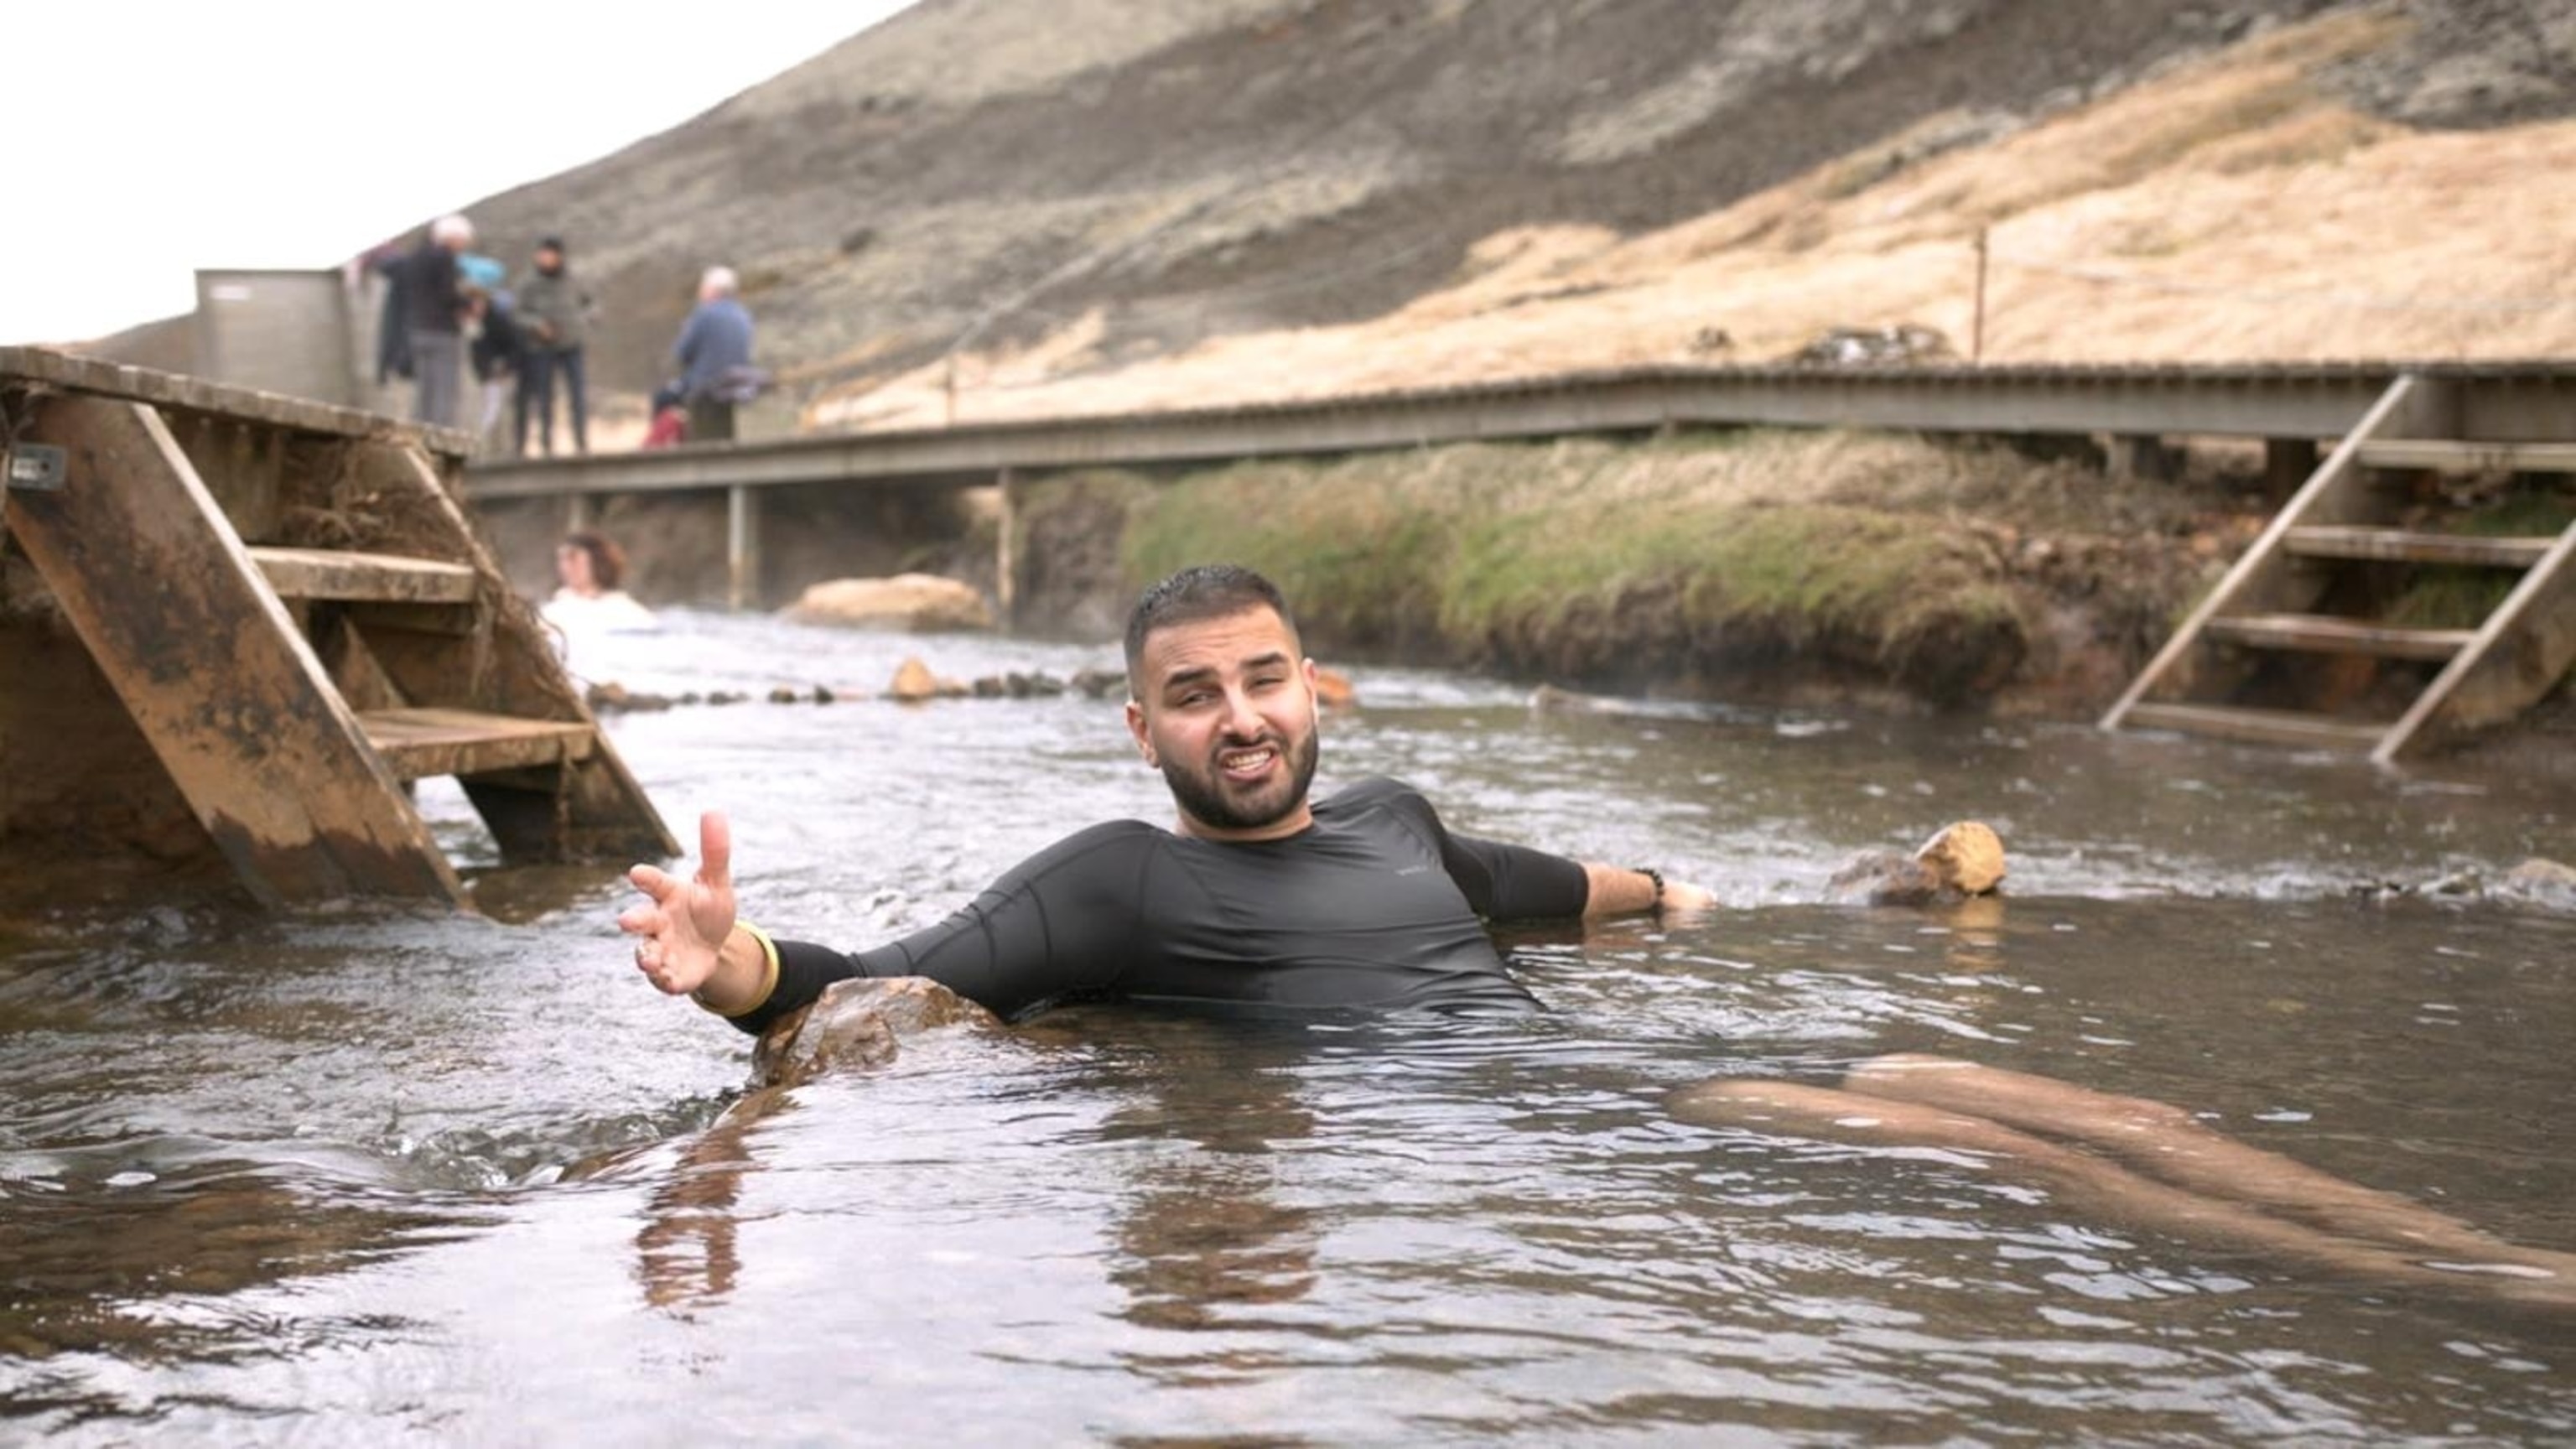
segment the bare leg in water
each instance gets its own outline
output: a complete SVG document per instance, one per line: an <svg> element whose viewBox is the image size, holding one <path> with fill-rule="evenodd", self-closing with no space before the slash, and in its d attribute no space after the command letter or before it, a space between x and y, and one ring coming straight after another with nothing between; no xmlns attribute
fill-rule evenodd
<svg viewBox="0 0 2576 1449"><path fill-rule="evenodd" d="M2096 1092L2049 1079L1930 1056L1891 1056L1855 1067L1840 1090L1781 1082L1719 1080L1680 1090L1671 1102L1676 1116L1704 1125L1749 1126L1845 1141L1946 1147L2000 1159L2051 1185L2062 1199L2134 1226L2226 1242L2369 1278L2480 1294L2528 1306L2576 1311L2576 1255L2517 1246L2398 1195L2375 1191L2224 1137L2168 1104ZM2141 1171L2132 1171L2088 1148L2123 1158Z"/></svg>

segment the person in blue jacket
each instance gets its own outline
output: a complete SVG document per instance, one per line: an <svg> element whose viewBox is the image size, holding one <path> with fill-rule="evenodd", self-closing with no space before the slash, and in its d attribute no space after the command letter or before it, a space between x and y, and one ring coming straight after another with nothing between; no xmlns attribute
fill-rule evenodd
<svg viewBox="0 0 2576 1449"><path fill-rule="evenodd" d="M735 435L735 407L757 393L759 378L752 367L753 321L738 295L739 279L729 267L708 267L700 282L697 305L685 321L671 352L680 370L679 386L688 417L687 440L693 443L731 441Z"/></svg>

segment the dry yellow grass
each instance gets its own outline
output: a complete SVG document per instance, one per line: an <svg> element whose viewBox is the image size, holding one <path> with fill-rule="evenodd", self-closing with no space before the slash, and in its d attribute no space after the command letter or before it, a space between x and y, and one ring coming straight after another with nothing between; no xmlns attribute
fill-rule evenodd
<svg viewBox="0 0 2576 1449"><path fill-rule="evenodd" d="M1632 239L1589 228L1524 228L1486 239L1455 283L1389 315L1349 326L1227 336L1171 357L1103 371L1092 348L1105 319L1086 316L1025 350L961 357L956 412L961 421L1194 406L1467 382L1647 363L1773 360L1831 326L1932 325L1969 347L1977 231L1988 228L1992 255L1984 352L1987 361L2236 361L2367 357L2496 358L2576 355L2576 122L2467 133L2414 132L2352 112L2308 83L2317 68L2384 41L2390 20L2347 16L2289 29L1990 144L1909 163L1903 136L1702 218ZM808 421L826 427L933 426L947 415L947 368L931 367L816 403ZM1723 329L1733 347L1716 353L1693 347L1704 329Z"/></svg>

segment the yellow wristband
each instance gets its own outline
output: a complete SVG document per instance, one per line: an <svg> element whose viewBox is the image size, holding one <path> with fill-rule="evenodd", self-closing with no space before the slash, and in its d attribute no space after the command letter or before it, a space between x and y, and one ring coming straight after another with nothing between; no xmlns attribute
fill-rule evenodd
<svg viewBox="0 0 2576 1449"><path fill-rule="evenodd" d="M781 973L780 956L774 940L761 928L747 921L736 921L736 927L750 935L761 946L765 964L763 984L754 999L737 1010L719 1011L710 1005L696 992L691 992L691 999L703 1008L732 1020L746 1016L760 1009L774 995Z"/></svg>

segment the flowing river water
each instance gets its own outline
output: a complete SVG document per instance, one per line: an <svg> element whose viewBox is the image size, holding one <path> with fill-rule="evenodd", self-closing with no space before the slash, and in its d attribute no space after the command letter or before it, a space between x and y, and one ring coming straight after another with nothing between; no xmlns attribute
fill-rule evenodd
<svg viewBox="0 0 2576 1449"><path fill-rule="evenodd" d="M2191 1122L2539 1249L2576 1250L2576 916L2526 904L2355 893L2576 852L2576 797L2455 766L2394 776L2337 761L2084 729L1697 709L1618 717L1533 714L1518 689L1458 676L1360 669L1361 708L1327 718L1321 786L1380 772L1419 784L1457 828L1703 881L1727 903L1707 919L1510 935L1517 972L1550 1009L1533 1019L1245 1025L1084 1006L996 1036L951 1031L911 1041L893 1065L809 1083L756 1122L716 1125L747 1074L748 1040L640 980L611 922L628 895L613 870L500 871L460 792L423 790L440 835L479 876L485 917L355 905L268 919L203 905L68 912L11 899L0 926L0 1440L389 1443L961 1442L2565 1442L2576 1438L2576 1310L2489 1290L2530 1280L2452 1263L2394 1279L2128 1212L1977 1151L1677 1116L1673 1093L1716 1078L1832 1085L1856 1061L1928 1052L2175 1105ZM1171 814L1109 702L1066 698L695 707L612 719L619 748L684 839L706 806L730 811L745 915L783 932L857 946L939 918L1018 857L1094 819ZM1114 648L828 632L686 613L574 664L644 689L879 684L915 649L951 675L1115 665ZM1824 905L1820 887L1840 861L1970 816L1996 824L2013 854L2008 896L1946 911Z"/></svg>

